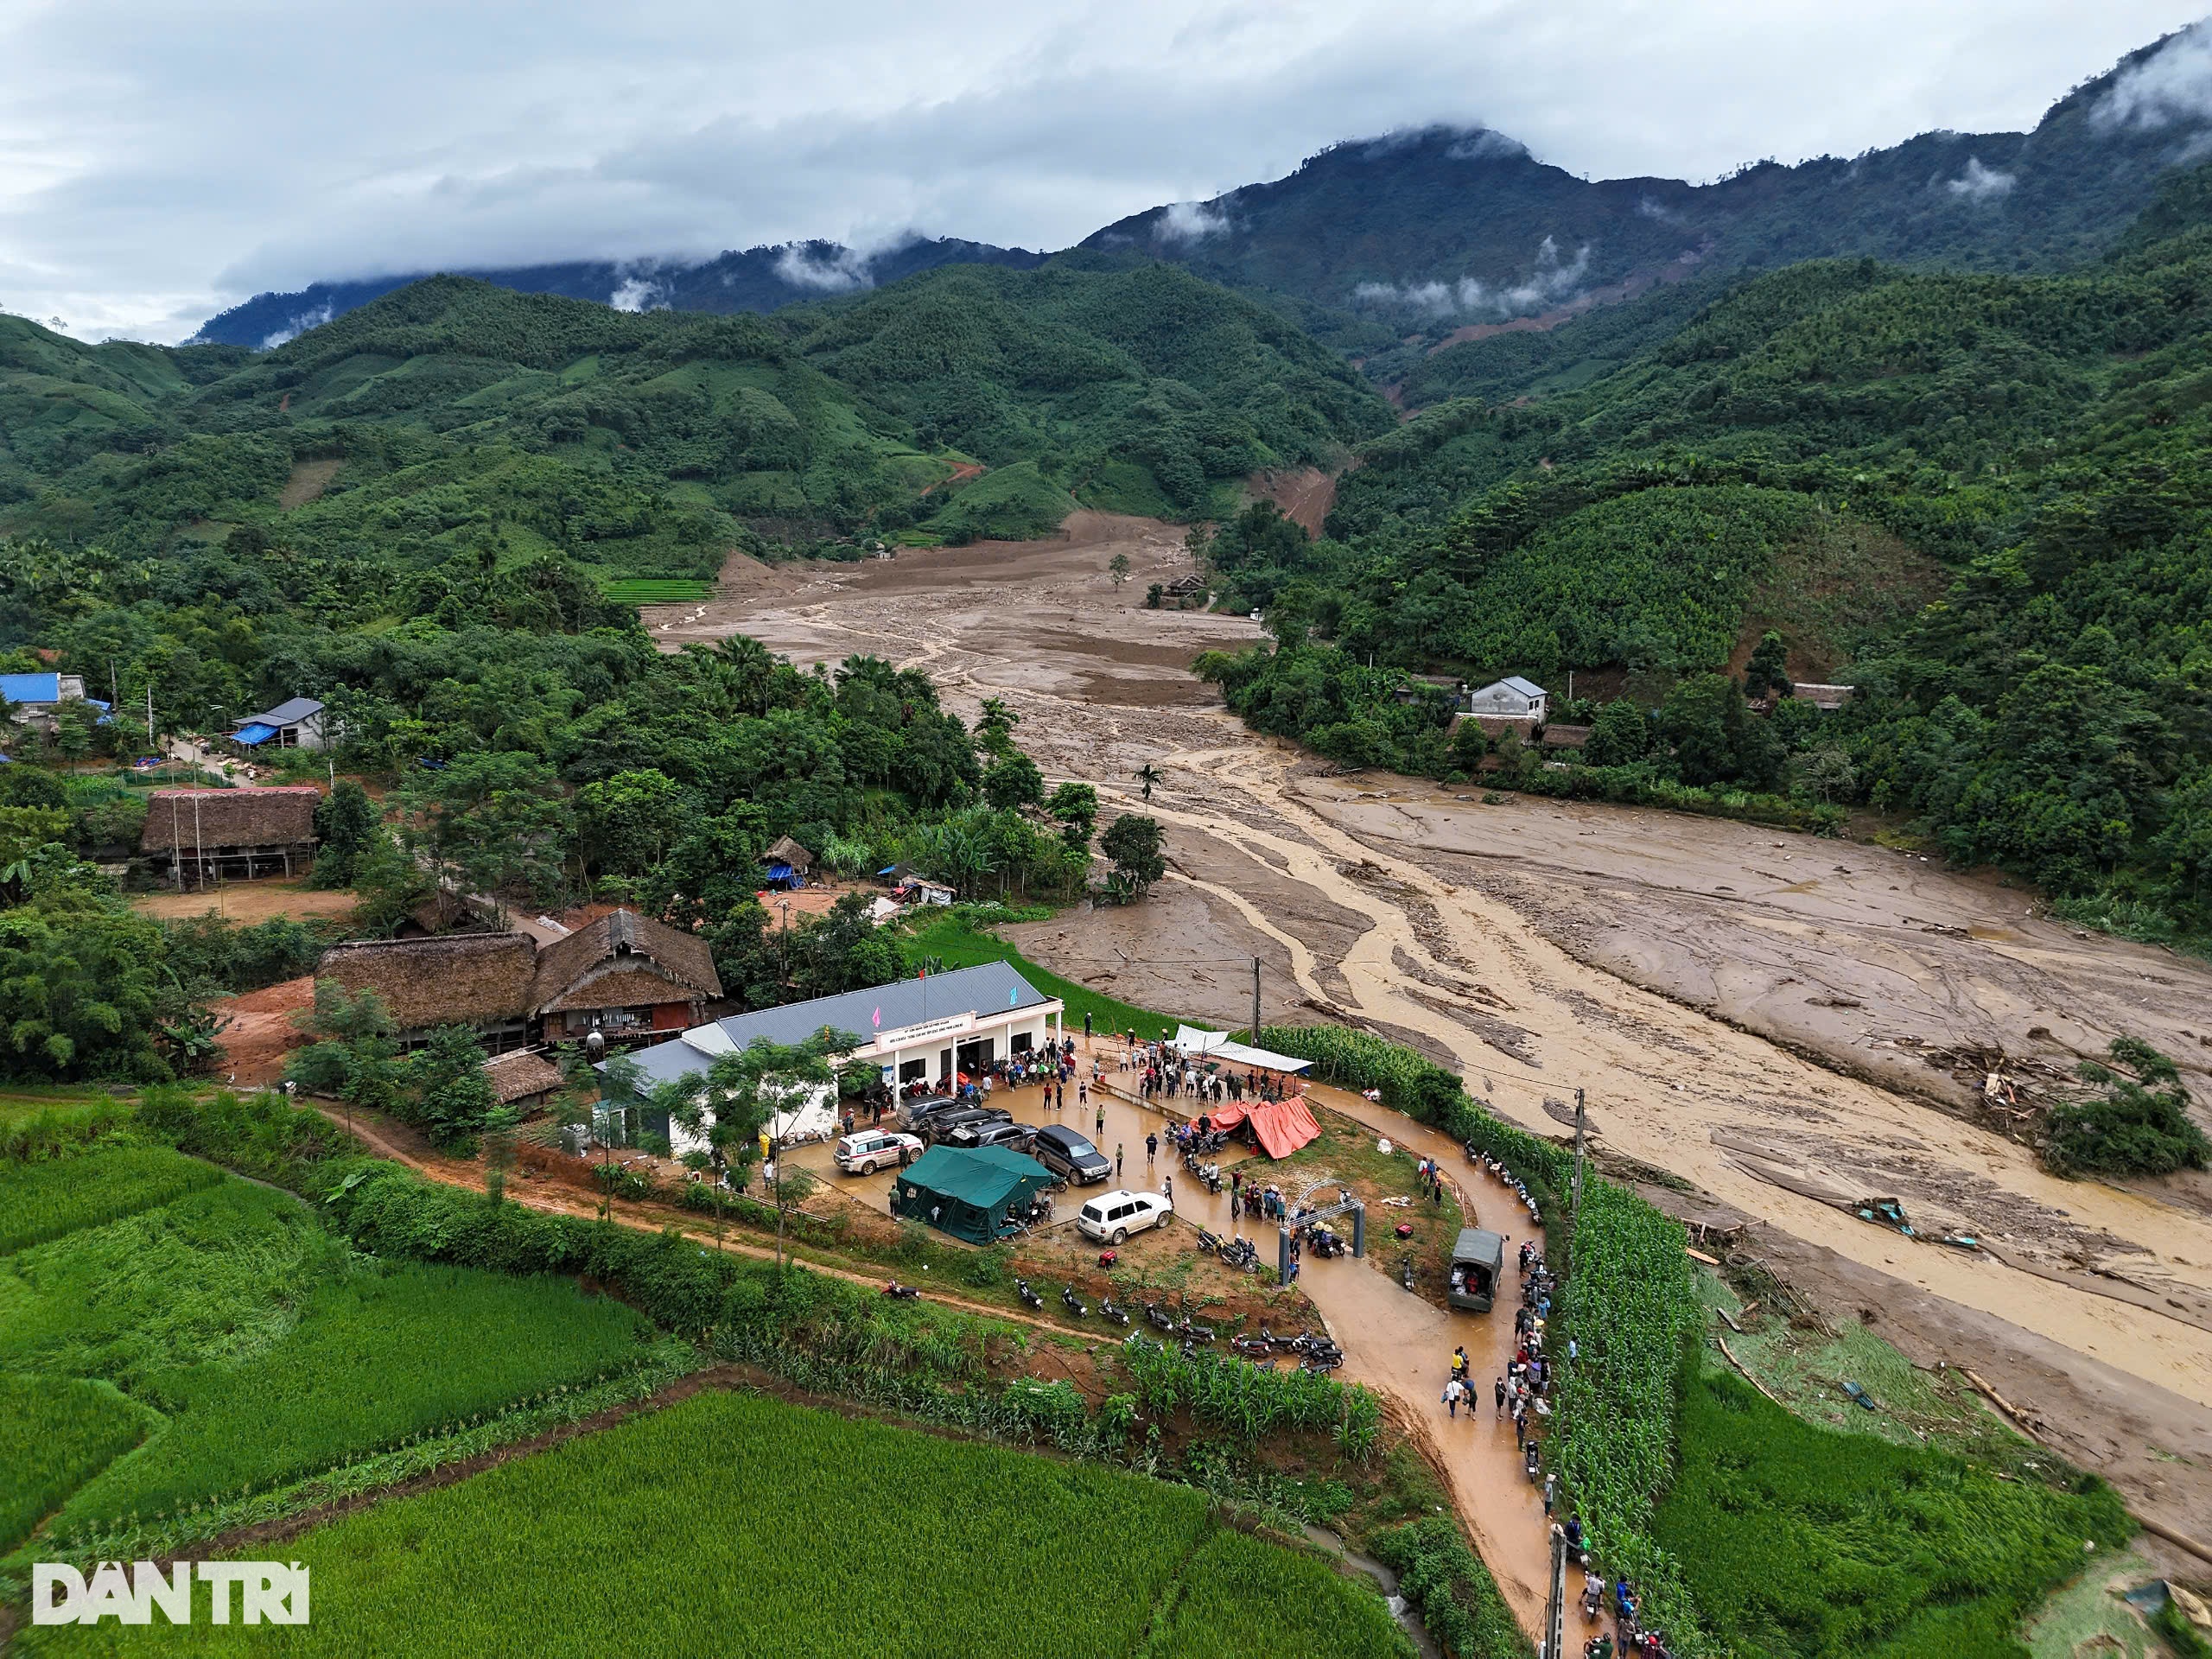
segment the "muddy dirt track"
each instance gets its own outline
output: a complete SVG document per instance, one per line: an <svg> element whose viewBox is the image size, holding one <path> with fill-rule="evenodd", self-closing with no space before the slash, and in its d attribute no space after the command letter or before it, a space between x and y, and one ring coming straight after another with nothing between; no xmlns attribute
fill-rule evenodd
<svg viewBox="0 0 2212 1659"><path fill-rule="evenodd" d="M2166 954L2071 931L2030 913L2030 895L1893 852L1683 816L1510 798L1508 804L1376 773L1335 778L1290 747L1246 733L1182 667L1202 649L1240 647L1261 636L1243 619L1141 609L1144 586L1187 571L1178 527L1084 513L1057 539L902 554L896 562L770 569L736 560L715 601L647 613L669 647L743 631L804 663L868 652L929 671L962 714L996 695L1023 717L1018 737L1048 773L1096 782L1109 812L1139 804L1134 771L1149 762L1166 777L1147 809L1168 828L1173 874L1146 906L1015 930L1038 959L1140 1006L1249 1018L1250 958L1261 957L1267 1017L1344 1017L1452 1060L1508 1118L1557 1135L1555 1103L1586 1087L1603 1148L1686 1179L1707 1210L1747 1217L1831 1316L1865 1319L1921 1356L1968 1364L2051 1424L2126 1424L2133 1456L2099 1459L2100 1436L2082 1435L2081 1455L2113 1475L2136 1503L2180 1525L2212 1505L2212 1211L2197 1186L2143 1193L2052 1179L2024 1147L1961 1116L1989 1055L2024 1075L2136 1033L2183 1060L2199 1097L2212 1092L2212 972ZM1924 1235L1955 1227L1982 1235L1996 1252L1967 1254L1866 1225L1836 1205L1871 1193L1898 1196ZM1121 588L1105 573L1116 551L1134 566Z"/></svg>

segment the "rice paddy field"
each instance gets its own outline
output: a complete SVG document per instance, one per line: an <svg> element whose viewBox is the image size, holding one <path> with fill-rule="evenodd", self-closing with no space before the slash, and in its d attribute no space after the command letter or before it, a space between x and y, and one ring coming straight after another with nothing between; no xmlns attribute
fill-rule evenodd
<svg viewBox="0 0 2212 1659"><path fill-rule="evenodd" d="M73 1378L0 1376L0 1467L9 1478L0 1484L0 1552L15 1546L71 1491L143 1439L154 1421L151 1414L132 1404L111 1388Z"/></svg>
<svg viewBox="0 0 2212 1659"><path fill-rule="evenodd" d="M213 1166L160 1147L122 1147L91 1152L73 1159L0 1165L0 1255L162 1205L193 1191L216 1185L223 1177Z"/></svg>
<svg viewBox="0 0 2212 1659"><path fill-rule="evenodd" d="M647 577L625 577L603 580L601 584L601 591L613 602L634 606L652 604L695 602L705 599L712 589L706 581L687 578Z"/></svg>
<svg viewBox="0 0 2212 1659"><path fill-rule="evenodd" d="M405 1651L422 1659L525 1650L541 1656L742 1654L777 1659L903 1659L904 1656L1194 1655L1218 1659L1301 1655L1411 1656L1381 1599L1311 1556L1224 1530L1199 1492L1089 1464L1061 1462L738 1394L710 1393L440 1489L378 1504L285 1542L283 1554L313 1572L313 1622L307 1627L29 1628L17 1639L32 1654L284 1652L344 1655Z"/></svg>
<svg viewBox="0 0 2212 1659"><path fill-rule="evenodd" d="M356 1255L302 1201L165 1148L121 1146L0 1165L0 1554L24 1541L197 1510L346 1465L667 1361L666 1344L640 1313L563 1278L512 1276L470 1268L381 1263Z"/></svg>
<svg viewBox="0 0 2212 1659"><path fill-rule="evenodd" d="M197 1502L296 1479L421 1434L439 1433L548 1389L580 1386L639 1363L653 1332L640 1315L607 1298L588 1298L566 1279L513 1278L466 1269L413 1268L359 1272L318 1288L291 1332L262 1355L238 1364L203 1363L156 1371L145 1378L144 1397L169 1420L141 1452L116 1464L65 1508L59 1526L176 1510Z"/></svg>

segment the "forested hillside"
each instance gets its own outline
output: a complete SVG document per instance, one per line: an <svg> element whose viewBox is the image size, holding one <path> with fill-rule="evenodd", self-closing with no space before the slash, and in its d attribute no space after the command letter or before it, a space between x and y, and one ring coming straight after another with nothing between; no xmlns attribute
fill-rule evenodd
<svg viewBox="0 0 2212 1659"><path fill-rule="evenodd" d="M243 525L309 563L433 575L432 610L447 588L553 561L601 577L709 576L729 549L897 533L915 525L946 537L1044 533L1077 503L1189 515L1253 467L1319 461L1391 423L1356 376L1269 312L1169 268L1095 261L1090 268L1024 274L971 269L927 275L861 298L762 317L628 312L448 277L400 289L266 354L226 347L85 346L16 319L0 319L0 530L130 557L211 547ZM422 596L410 580L354 585L401 608ZM982 467L1014 474L941 488Z"/></svg>
<svg viewBox="0 0 2212 1659"><path fill-rule="evenodd" d="M1955 859L2008 864L2063 893L2202 928L2212 923L2212 709L2203 684L2212 597L2212 177L2177 175L2108 258L2073 274L2044 278L1908 271L1868 261L1810 263L1742 283L1612 373L1532 403L1448 402L1363 448L1319 544L1259 513L1225 527L1215 550L1237 602L1271 605L1278 635L1294 644L1319 628L1363 662L1459 671L1477 680L1510 671L1638 693L1593 734L1580 783L1548 772L1541 785L1635 797L1630 780L1595 773L1637 766L1661 781L1796 796L1807 807L1865 802L1919 819ZM1481 761L1480 738L1448 751L1434 718L1338 671L1318 674L1300 650L1216 669L1238 705L1270 728L1302 730L1344 756L1467 772ZM1835 715L1789 706L1770 721L1745 721L1708 671L1745 668L1754 696L1794 676L1847 678L1859 695ZM1785 638L1753 656L1765 627Z"/></svg>

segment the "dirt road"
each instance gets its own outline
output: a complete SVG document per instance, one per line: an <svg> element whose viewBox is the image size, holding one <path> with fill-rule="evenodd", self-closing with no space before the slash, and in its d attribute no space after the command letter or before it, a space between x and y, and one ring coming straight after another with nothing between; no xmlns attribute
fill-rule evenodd
<svg viewBox="0 0 2212 1659"><path fill-rule="evenodd" d="M1023 717L1019 738L1049 773L1096 782L1109 811L1138 806L1134 770L1148 762L1166 775L1147 809L1167 825L1173 874L1159 898L1136 911L1024 931L1021 944L1056 968L1141 1005L1245 1018L1250 957L1262 957L1268 1013L1328 1011L1446 1057L1510 1119L1556 1134L1545 1103L1586 1087L1605 1147L1686 1179L1713 1199L1804 1243L1806 1289L1860 1307L1869 1273L1913 1290L1869 1307L1926 1350L1974 1363L2004 1327L2098 1363L2018 1373L2044 1415L2126 1416L2176 1456L2212 1404L2212 1210L2185 1188L2155 1195L2053 1179L2023 1147L1957 1116L1960 1084L1929 1052L1976 1048L2062 1064L2123 1033L2143 1034L2199 1068L2212 1053L2212 971L2024 915L2027 896L1890 852L1674 815L1480 798L1377 774L1336 779L1287 746L1246 733L1182 667L1202 649L1241 647L1259 631L1234 617L1144 611L1129 594L1184 568L1177 528L1085 513L1061 539L902 555L897 562L774 573L671 620L668 643L746 631L804 663L867 652L930 671L961 713L996 695ZM1822 1199L1897 1194L1926 1233L1954 1225L1991 1239L2004 1255L1958 1253L1866 1225ZM2212 1471L2175 1464L2161 1501L2212 1503ZM1117 550L1135 568L1122 589L1104 572Z"/></svg>

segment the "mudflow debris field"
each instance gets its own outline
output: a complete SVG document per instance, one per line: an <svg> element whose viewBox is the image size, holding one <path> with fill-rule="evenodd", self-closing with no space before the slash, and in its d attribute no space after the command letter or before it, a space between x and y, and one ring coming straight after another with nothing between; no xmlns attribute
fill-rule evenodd
<svg viewBox="0 0 2212 1659"><path fill-rule="evenodd" d="M2176 1057L2200 1101L2212 1095L2212 969L2031 915L2031 894L1895 851L1681 815L1482 795L1375 772L1338 777L1287 745L1247 733L1183 667L1201 651L1252 644L1261 630L1240 617L1143 609L1145 587L1188 571L1179 526L1082 513L1055 539L904 552L893 562L769 568L734 559L715 600L645 613L666 647L746 632L804 664L868 652L930 671L963 715L997 696L1021 716L1020 741L1049 773L1096 782L1108 812L1138 806L1137 766L1163 774L1147 809L1167 828L1172 875L1145 905L1011 930L1034 959L1128 1002L1241 1021L1250 1013L1249 958L1261 957L1268 1020L1346 1019L1454 1061L1507 1117L1540 1133L1560 1134L1554 1103L1588 1089L1602 1153L1658 1168L1694 1185L1700 1213L1736 1213L1751 1224L1745 1241L1833 1317L1862 1319L1919 1360L1971 1366L2035 1419L2058 1449L2107 1475L2144 1512L2182 1522L2212 1507L2212 1185L2147 1193L2056 1179L1975 1113L1987 1070L2032 1084L2132 1033ZM1872 1193L1897 1196L1925 1238L1955 1228L1994 1247L1965 1253L1865 1224L1840 1205ZM1106 569L1117 552L1133 567L1119 588Z"/></svg>

